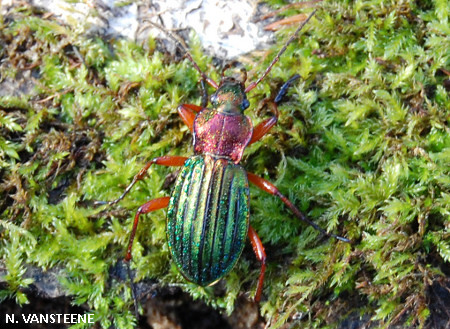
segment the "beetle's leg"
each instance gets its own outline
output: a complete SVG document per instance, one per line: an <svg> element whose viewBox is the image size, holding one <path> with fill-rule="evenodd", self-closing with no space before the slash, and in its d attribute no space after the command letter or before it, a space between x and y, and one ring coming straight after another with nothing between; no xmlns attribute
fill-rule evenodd
<svg viewBox="0 0 450 329"><path fill-rule="evenodd" d="M271 109L274 114L272 117L266 119L260 123L254 128L253 133L251 139L248 144L249 145L254 143L260 140L277 122L279 114L277 104L273 101L268 98L267 98L262 101L263 102L262 106L266 105L266 104L271 107Z"/></svg>
<svg viewBox="0 0 450 329"><path fill-rule="evenodd" d="M259 302L261 297L263 286L265 272L266 266L266 255L264 247L262 244L260 239L255 230L250 226L248 234L253 250L257 258L261 263L261 269L259 277L255 296L254 298L255 302Z"/></svg>
<svg viewBox="0 0 450 329"><path fill-rule="evenodd" d="M297 218L307 223L326 236L330 236L342 241L349 243L351 242L349 239L327 232L322 228L308 218L286 197L279 191L277 187L268 181L252 173L247 173L249 181L251 182L261 189L267 192L280 198L283 203L290 209Z"/></svg>
<svg viewBox="0 0 450 329"><path fill-rule="evenodd" d="M131 283L131 287L134 303L135 313L137 319L138 317L137 296L135 288L133 281L132 274L130 269L129 262L132 258L131 252L133 243L135 236L139 220L139 216L142 214L146 214L153 211L167 207L170 201L170 197L161 197L163 198L154 199L147 202L139 208L135 216L133 226L131 233L126 255L124 259L126 263L128 271L128 275Z"/></svg>
<svg viewBox="0 0 450 329"><path fill-rule="evenodd" d="M268 133L271 128L277 123L278 119L278 111L276 103L273 102L267 99L263 101L267 103L273 108L274 112L275 115L269 118L268 118L261 122L254 128L253 133L251 139L248 144L249 145L250 145L260 140L264 135Z"/></svg>
<svg viewBox="0 0 450 329"><path fill-rule="evenodd" d="M139 216L142 214L146 214L153 211L167 207L169 203L170 197L163 197L151 200L147 202L143 205L139 207L135 216L132 230L130 236L130 238L125 259L126 262L130 261L132 257L131 252L132 246L136 232L139 220Z"/></svg>
<svg viewBox="0 0 450 329"><path fill-rule="evenodd" d="M188 127L191 132L193 131L193 126L196 113L200 112L203 108L202 106L199 106L191 104L183 104L179 106L178 107L178 112L183 121Z"/></svg>
<svg viewBox="0 0 450 329"><path fill-rule="evenodd" d="M113 205L117 203L123 199L130 191L137 181L142 180L149 169L151 165L156 164L166 166L182 166L188 158L180 156L163 156L161 157L157 157L146 163L146 165L141 169L139 173L135 175L132 181L128 186L120 197L115 200L109 202L101 201L96 201L95 204L98 205L108 204L109 205Z"/></svg>
<svg viewBox="0 0 450 329"><path fill-rule="evenodd" d="M272 111L275 115L271 117L258 124L254 129L252 137L248 145L249 145L261 139L277 122L279 114L277 106L281 101L283 97L286 93L291 84L300 77L297 73L289 79L283 84L274 100L266 99L263 100L263 105L267 104L272 107Z"/></svg>
<svg viewBox="0 0 450 329"><path fill-rule="evenodd" d="M290 78L283 84L274 100L275 104L279 104L289 88L292 83L296 80L300 78L300 76L299 74L295 74Z"/></svg>

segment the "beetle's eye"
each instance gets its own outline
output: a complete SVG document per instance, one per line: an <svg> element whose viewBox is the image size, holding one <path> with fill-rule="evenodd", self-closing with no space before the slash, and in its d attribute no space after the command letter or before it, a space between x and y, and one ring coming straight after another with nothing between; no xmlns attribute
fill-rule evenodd
<svg viewBox="0 0 450 329"><path fill-rule="evenodd" d="M210 100L212 104L216 104L217 102L217 96L218 95L215 94L211 95Z"/></svg>
<svg viewBox="0 0 450 329"><path fill-rule="evenodd" d="M244 99L241 104L241 109L244 110L248 108L250 104L251 103L247 100L249 99Z"/></svg>

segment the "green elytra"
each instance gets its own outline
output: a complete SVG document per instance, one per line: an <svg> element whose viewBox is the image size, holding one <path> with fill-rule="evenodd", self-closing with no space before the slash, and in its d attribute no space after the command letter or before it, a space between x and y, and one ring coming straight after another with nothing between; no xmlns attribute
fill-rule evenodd
<svg viewBox="0 0 450 329"><path fill-rule="evenodd" d="M173 260L184 277L190 281L203 286L212 284L230 272L239 258L245 245L249 224L249 187L246 172L242 167L222 158L216 158L210 155L198 155L188 159L179 174L170 198L167 215L167 239Z"/></svg>

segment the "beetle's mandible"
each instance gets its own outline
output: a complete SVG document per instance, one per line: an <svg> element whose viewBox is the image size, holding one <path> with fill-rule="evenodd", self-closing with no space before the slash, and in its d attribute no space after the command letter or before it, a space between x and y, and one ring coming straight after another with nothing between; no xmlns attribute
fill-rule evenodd
<svg viewBox="0 0 450 329"><path fill-rule="evenodd" d="M125 259L128 263L132 259L131 251L140 215L168 207L166 226L167 239L173 260L184 277L189 281L205 286L213 284L229 273L241 255L248 235L257 259L262 263L254 301L260 301L264 280L266 255L260 239L249 223L249 182L269 193L278 197L293 213L299 219L306 222L324 234L349 243L348 239L328 233L304 216L292 202L287 198L271 183L255 174L249 173L239 164L245 148L261 139L276 123L278 118L277 104L286 91L290 83L299 76L292 77L281 89L274 101L267 101L274 115L263 121L255 127L243 112L250 106L246 94L253 89L264 79L298 33L314 14L315 10L297 29L264 72L257 80L245 86L246 74L242 80L223 76L219 84L204 74L186 50L186 55L205 81L217 91L211 97L211 108L206 108L206 101L202 106L183 104L178 107L178 113L193 134L194 156L188 158L179 156L164 156L153 159L140 171L118 199L110 202L97 202L101 204L115 204L124 198L137 181L141 180L153 164L168 166L182 166L170 197L163 197L149 201L140 207L136 214Z"/></svg>

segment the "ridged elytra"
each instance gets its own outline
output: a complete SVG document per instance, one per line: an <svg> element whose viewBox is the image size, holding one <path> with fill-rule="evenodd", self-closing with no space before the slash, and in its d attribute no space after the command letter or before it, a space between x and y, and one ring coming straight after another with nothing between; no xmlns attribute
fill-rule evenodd
<svg viewBox="0 0 450 329"><path fill-rule="evenodd" d="M185 278L202 286L212 284L230 272L239 258L245 245L249 224L249 186L246 172L243 167L223 158L219 158L209 155L198 155L188 159L179 174L171 195L167 213L167 239L173 260Z"/></svg>

